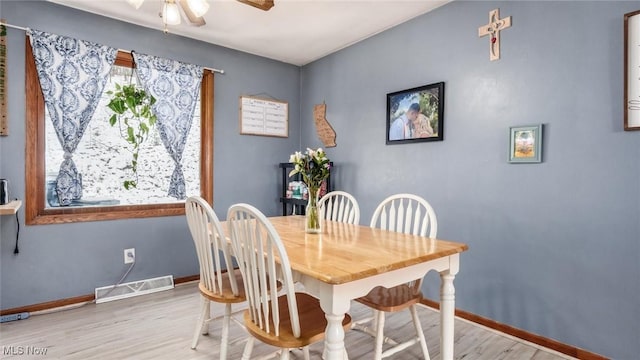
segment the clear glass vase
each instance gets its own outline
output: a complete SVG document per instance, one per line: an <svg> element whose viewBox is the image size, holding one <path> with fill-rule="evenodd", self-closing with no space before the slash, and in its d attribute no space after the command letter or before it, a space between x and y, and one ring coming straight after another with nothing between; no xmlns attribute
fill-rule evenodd
<svg viewBox="0 0 640 360"><path fill-rule="evenodd" d="M305 224L305 229L306 233L321 233L321 223L318 210L318 202L319 188L315 187L308 187L308 201L305 214L306 219Z"/></svg>

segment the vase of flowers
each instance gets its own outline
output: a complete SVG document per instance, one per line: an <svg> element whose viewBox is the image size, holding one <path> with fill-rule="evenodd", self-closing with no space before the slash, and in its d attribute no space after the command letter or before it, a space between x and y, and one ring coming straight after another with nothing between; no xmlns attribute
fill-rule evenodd
<svg viewBox="0 0 640 360"><path fill-rule="evenodd" d="M301 174L302 178L308 189L308 201L306 211L305 231L308 233L321 233L321 219L317 208L318 204L319 191L324 181L329 177L330 169L330 161L327 157L325 152L320 148L316 150L307 148L306 153L296 152L290 156L289 162L293 164L294 168L289 174L290 177L296 174Z"/></svg>

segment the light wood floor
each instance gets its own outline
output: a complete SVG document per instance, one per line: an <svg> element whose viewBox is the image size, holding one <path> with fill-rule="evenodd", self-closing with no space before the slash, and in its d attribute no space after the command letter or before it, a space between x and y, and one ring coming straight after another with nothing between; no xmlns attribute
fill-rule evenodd
<svg viewBox="0 0 640 360"><path fill-rule="evenodd" d="M173 360L206 359L218 359L220 322L212 322L209 336L201 337L197 350L190 350L191 338L200 306L200 297L195 283L179 285L175 289L154 294L100 304L89 304L74 309L33 316L29 319L0 324L0 359L62 359L66 360L105 359L169 359ZM456 318L455 329L455 359L496 359L538 360L567 359L567 357ZM439 314L432 309L420 307L419 311L432 360L440 360L439 337ZM346 333L346 346L351 360L372 360L373 338L356 331ZM408 311L387 316L385 333L399 341L412 336L413 329ZM236 341L230 346L228 359L233 360L240 359L246 336L243 330L232 321L230 339ZM419 346L415 345L392 358L403 360L422 359ZM368 314L367 308L354 302L350 314L356 319ZM252 355L257 356L273 352L275 348L257 342ZM27 347L46 348L46 355L9 355L21 351L28 351ZM319 343L311 347L312 359L320 359L323 345ZM223 308L215 304L211 312L219 313ZM293 359L302 359L301 353L293 351Z"/></svg>

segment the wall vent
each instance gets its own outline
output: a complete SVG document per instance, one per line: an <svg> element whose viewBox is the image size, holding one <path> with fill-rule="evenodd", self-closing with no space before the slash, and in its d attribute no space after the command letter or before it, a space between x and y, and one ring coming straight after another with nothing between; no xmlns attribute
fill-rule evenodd
<svg viewBox="0 0 640 360"><path fill-rule="evenodd" d="M100 303L127 298L166 290L174 288L173 276L169 275L166 276L125 283L115 286L108 286L97 288L95 290L95 295L96 303Z"/></svg>

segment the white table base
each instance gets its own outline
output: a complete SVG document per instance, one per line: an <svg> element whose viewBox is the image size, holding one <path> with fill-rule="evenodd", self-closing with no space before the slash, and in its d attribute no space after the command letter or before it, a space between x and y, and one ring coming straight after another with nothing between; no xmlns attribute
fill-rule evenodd
<svg viewBox="0 0 640 360"><path fill-rule="evenodd" d="M453 281L459 270L459 253L413 265L403 268L338 285L331 285L314 278L298 274L294 275L295 279L304 285L306 292L320 300L321 307L324 311L328 322L325 334L325 345L322 359L329 360L347 360L348 356L344 344L344 330L342 326L344 315L350 308L351 300L364 296L372 289L377 286L393 287L409 281L423 277L431 270L439 271L441 279L440 298L441 302L440 325L441 332L440 337L442 360L452 360L454 352L454 326L455 292Z"/></svg>

